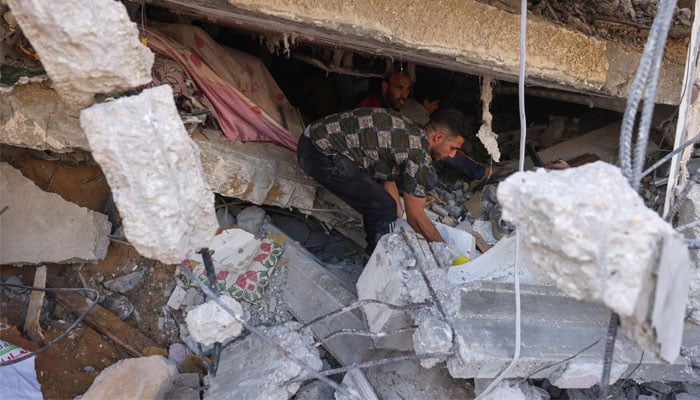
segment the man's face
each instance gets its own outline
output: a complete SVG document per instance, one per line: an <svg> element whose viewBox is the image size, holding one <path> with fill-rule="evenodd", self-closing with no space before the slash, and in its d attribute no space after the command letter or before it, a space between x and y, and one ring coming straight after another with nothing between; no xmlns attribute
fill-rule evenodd
<svg viewBox="0 0 700 400"><path fill-rule="evenodd" d="M408 75L395 73L397 74L390 75L389 82L383 81L382 84L382 93L389 106L394 110L399 111L404 105L410 93L411 86L411 80Z"/></svg>
<svg viewBox="0 0 700 400"><path fill-rule="evenodd" d="M454 157L458 149L464 144L465 140L462 136L459 135L452 137L438 131L436 132L431 132L429 135L430 155L433 160L440 160L446 158L450 158Z"/></svg>

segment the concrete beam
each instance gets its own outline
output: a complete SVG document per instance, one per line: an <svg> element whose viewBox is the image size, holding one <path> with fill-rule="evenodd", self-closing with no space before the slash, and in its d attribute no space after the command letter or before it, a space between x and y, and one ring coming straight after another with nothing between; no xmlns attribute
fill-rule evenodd
<svg viewBox="0 0 700 400"><path fill-rule="evenodd" d="M437 5L427 2L415 2L398 10L393 1L336 0L320 2L316 0L232 0L227 3L215 0L155 0L151 3L179 12L214 21L219 24L265 33L281 34L295 42L305 41L333 47L350 48L354 50L455 71L479 75L487 74L506 81L517 81L519 61L519 16L473 0L446 0ZM641 50L587 36L539 19L531 18L528 22L528 59L527 84L613 97L626 97L641 55ZM662 68L656 102L667 104L678 104L683 70L682 64L668 56Z"/></svg>

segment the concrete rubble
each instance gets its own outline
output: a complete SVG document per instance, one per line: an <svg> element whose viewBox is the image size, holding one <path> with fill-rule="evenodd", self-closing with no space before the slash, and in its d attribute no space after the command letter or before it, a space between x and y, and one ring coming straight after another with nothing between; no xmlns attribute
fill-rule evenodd
<svg viewBox="0 0 700 400"><path fill-rule="evenodd" d="M700 250L692 249L690 253L693 262L691 264L691 271L689 283L689 299L687 309L688 316L695 322L700 324ZM682 226L700 220L700 186L695 185L690 191L688 196L679 211L677 226ZM682 232L688 239L700 239L700 225Z"/></svg>
<svg viewBox="0 0 700 400"><path fill-rule="evenodd" d="M102 167L123 220L125 235L141 255L170 264L182 261L189 252L207 246L213 237L218 226L214 209L214 198L203 174L197 147L188 136L182 124L173 100L172 89L167 85L145 90L137 96L125 97L106 103L95 105L82 111L80 116L81 126L88 136L93 157Z"/></svg>
<svg viewBox="0 0 700 400"><path fill-rule="evenodd" d="M218 372L215 378L208 377L209 389L205 392L204 399L250 399L254 398L277 399L288 399L299 389L301 381L310 376L308 372L295 362L286 357L275 348L256 335L252 334L229 345L222 352ZM262 329L264 334L284 348L296 358L302 361L312 368L319 370L322 364L317 349L312 346L313 339L309 331L298 332L299 323L291 323ZM298 379L294 384L292 379Z"/></svg>
<svg viewBox="0 0 700 400"><path fill-rule="evenodd" d="M11 264L69 263L79 261L97 261L105 257L109 243L108 237L111 225L104 214L98 213L65 200L57 194L45 192L7 163L0 163L0 209L3 209L0 227L0 264Z"/></svg>
<svg viewBox="0 0 700 400"><path fill-rule="evenodd" d="M95 94L108 94L117 93L151 82L151 68L154 58L153 53L139 41L139 34L136 24L130 20L123 3L106 0L97 0L86 3L80 0L55 2L51 4L36 0L7 0L8 4L23 31L41 57L41 61L56 90L67 103L85 106L93 102Z"/></svg>
<svg viewBox="0 0 700 400"><path fill-rule="evenodd" d="M172 362L161 356L152 356L121 360L101 372L87 391L81 398L85 400L94 400L123 398L137 399L160 399L170 387L171 378L178 374L177 366Z"/></svg>
<svg viewBox="0 0 700 400"><path fill-rule="evenodd" d="M196 341L205 345L212 345L217 342L224 343L240 335L243 329L243 325L235 318L222 308L213 300L210 300L205 303L197 306L189 311L186 318L187 328L189 332ZM235 311L239 318L243 318L243 309L240 303L234 299L228 296L220 296L221 300L228 306Z"/></svg>
<svg viewBox="0 0 700 400"><path fill-rule="evenodd" d="M59 153L80 150L89 151L89 146L85 135L80 127L78 120L70 115L77 115L80 111L70 107L61 99L56 91L52 89L45 83L32 83L24 85L18 85L9 93L0 94L0 143L39 150L48 150Z"/></svg>
<svg viewBox="0 0 700 400"><path fill-rule="evenodd" d="M501 183L498 189L498 198L503 207L503 218L519 227L528 263L536 265L548 274L563 291L576 298L601 302L620 315L623 330L645 349L670 362L675 360L680 346L688 287L689 263L687 250L679 234L656 213L645 206L641 197L630 187L618 168L603 162L597 162L576 168L547 172L543 170L515 174ZM663 256L672 257L668 262Z"/></svg>

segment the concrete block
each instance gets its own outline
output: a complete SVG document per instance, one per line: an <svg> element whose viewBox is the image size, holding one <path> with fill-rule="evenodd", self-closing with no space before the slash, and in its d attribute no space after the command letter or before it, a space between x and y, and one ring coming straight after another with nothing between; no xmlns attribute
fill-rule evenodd
<svg viewBox="0 0 700 400"><path fill-rule="evenodd" d="M530 385L526 382L511 381L505 380L502 381L488 393L481 394L479 399L490 400L500 400L504 399L515 400L549 400L550 398L549 394L543 389Z"/></svg>
<svg viewBox="0 0 700 400"><path fill-rule="evenodd" d="M31 83L26 85L15 86L11 93L0 93L0 142L15 146L40 150L48 150L60 153L78 150L90 151L87 139L79 124L78 120L70 115L77 115L79 111L71 108L61 100L57 92L44 83Z"/></svg>
<svg viewBox="0 0 700 400"><path fill-rule="evenodd" d="M692 262L689 283L689 293L687 309L688 316L697 323L700 323L700 249L691 249L690 252ZM682 205L678 213L678 217L676 226L681 226L695 221L700 220L700 186L694 185L691 189L685 201ZM682 232L686 238L693 239L700 239L700 225Z"/></svg>
<svg viewBox="0 0 700 400"><path fill-rule="evenodd" d="M516 239L515 235L502 239L485 253L468 263L449 268L447 272L447 278L450 283L454 285L459 285L470 282L483 280L501 282L513 282L514 278L514 274ZM526 257L522 254L525 250L521 247L520 264L519 268L520 282L526 284L545 284L551 281L539 268L533 266L526 261Z"/></svg>
<svg viewBox="0 0 700 400"><path fill-rule="evenodd" d="M205 392L204 399L228 400L261 398L270 399L287 399L294 395L300 386L301 382L291 383L292 379L304 379L310 376L304 368L284 355L257 335L251 334L244 339L232 343L222 351L219 367L216 377L208 377L209 389ZM312 335L308 331L300 333L295 330L301 325L293 322L282 325L261 329L269 338L279 344L291 354L318 371L322 365L318 351L313 345Z"/></svg>
<svg viewBox="0 0 700 400"><path fill-rule="evenodd" d="M187 329L196 341L205 345L212 345L217 342L224 343L238 336L242 332L243 326L239 321L222 308L214 301L214 300L210 300L205 303L198 306L188 312L186 317ZM240 303L234 299L223 294L220 299L235 312L240 319L243 315L243 309Z"/></svg>
<svg viewBox="0 0 700 400"><path fill-rule="evenodd" d="M376 247L357 283L358 299L373 299L396 305L424 302L432 298L420 271L419 264L436 286L436 290L446 290L445 272L438 267L427 242L418 234L406 231L406 234L392 233L381 238ZM396 310L377 304L368 304L362 307L371 332L378 333L385 333L413 326L415 310L404 311ZM378 347L404 351L413 350L412 332L403 332L376 339L374 344Z"/></svg>
<svg viewBox="0 0 700 400"><path fill-rule="evenodd" d="M177 263L185 259L189 252L209 245L218 227L214 209L214 197L204 176L199 157L199 150L189 137L183 126L173 100L171 87L165 85L145 90L137 96L119 98L111 102L95 105L82 111L80 117L81 126L88 136L93 156L103 169L123 221L125 235L141 255L168 264Z"/></svg>
<svg viewBox="0 0 700 400"><path fill-rule="evenodd" d="M19 264L64 263L101 260L105 257L109 243L108 236L111 226L105 215L66 201L57 194L45 192L7 163L0 163L0 209L4 210L1 217L0 236L0 264Z"/></svg>
<svg viewBox="0 0 700 400"><path fill-rule="evenodd" d="M506 377L510 378L530 376L534 379L548 378L553 385L562 388L588 388L598 383L602 372L602 357L609 316L609 311L603 306L574 299L553 288L523 285L521 289L522 324L521 337L522 344L520 359ZM515 319L514 289L512 284L489 282L474 282L455 289L446 304L448 318L454 330L458 354L448 360L447 365L451 376L459 378L495 378L511 361L514 353ZM625 344L616 342L616 350L611 372L611 383L620 378L631 363L622 354ZM571 360L560 364L556 364L591 345L597 341L595 345Z"/></svg>
<svg viewBox="0 0 700 400"><path fill-rule="evenodd" d="M280 258L289 260L279 272L282 276L280 287L283 291L288 311L300 322L307 323L319 317L357 302L357 297L340 283L312 254L289 238L285 242L285 248ZM310 328L316 338L324 341L324 346L337 361L344 365L349 365L369 359L372 353L373 342L369 337L354 335L343 335L324 340L327 336L339 330L344 329L364 332L369 329L363 319L361 310L357 309L352 311L346 312L311 325ZM274 226L265 223L265 231L279 232Z"/></svg>
<svg viewBox="0 0 700 400"><path fill-rule="evenodd" d="M85 106L91 104L96 93L117 93L151 82L151 68L154 58L153 53L140 42L138 28L129 18L124 4L108 0L95 0L87 3L79 0L72 0L53 3L48 3L38 0L8 0L8 4L25 34L40 57L53 85L65 101Z"/></svg>
<svg viewBox="0 0 700 400"><path fill-rule="evenodd" d="M248 232L255 236L259 236L260 234L266 213L262 208L256 206L252 206L244 209L240 211L236 218L238 226Z"/></svg>
<svg viewBox="0 0 700 400"><path fill-rule="evenodd" d="M171 378L178 374L176 364L161 356L152 356L120 360L101 372L81 399L87 400L114 399L118 398L143 399L158 399L170 388Z"/></svg>
<svg viewBox="0 0 700 400"><path fill-rule="evenodd" d="M538 266L549 275L562 290L575 297L603 303L620 315L623 330L647 350L671 362L678 353L687 286L688 255L682 244L682 238L657 214L645 206L641 197L630 187L618 168L602 161L566 170L517 173L499 184L498 197L503 207L503 218L514 223L520 231L528 262ZM664 253L664 246L672 248ZM657 331L651 332L650 325Z"/></svg>

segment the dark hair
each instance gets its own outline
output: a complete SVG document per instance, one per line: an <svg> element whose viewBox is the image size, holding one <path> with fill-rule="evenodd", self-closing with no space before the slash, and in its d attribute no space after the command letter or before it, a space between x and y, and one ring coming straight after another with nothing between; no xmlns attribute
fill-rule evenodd
<svg viewBox="0 0 700 400"><path fill-rule="evenodd" d="M430 117L430 121L426 124L426 128L437 129L442 129L447 135L452 137L461 136L466 140L470 134L475 133L475 124L467 118L460 112L453 109L439 109Z"/></svg>
<svg viewBox="0 0 700 400"><path fill-rule="evenodd" d="M388 69L384 76L383 80L387 82L388 83L390 82L390 78L395 75L404 75L410 78L411 80L410 74L409 74L407 69L400 69L396 67L391 67L393 68Z"/></svg>

